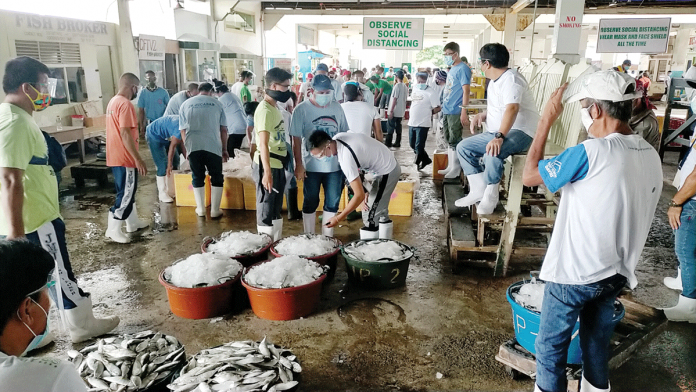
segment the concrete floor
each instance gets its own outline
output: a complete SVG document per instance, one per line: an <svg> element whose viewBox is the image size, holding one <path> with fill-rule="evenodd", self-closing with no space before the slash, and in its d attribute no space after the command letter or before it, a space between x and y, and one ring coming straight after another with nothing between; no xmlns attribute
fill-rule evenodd
<svg viewBox="0 0 696 392"><path fill-rule="evenodd" d="M140 183L137 198L141 218L149 217L153 223L128 245L112 243L104 238L108 208L113 201L112 191L93 188L76 190L69 184L62 194L61 207L67 225L68 247L80 286L92 293L96 313L119 315L122 321L114 333L131 333L146 329L155 329L175 336L186 345L188 355L233 340L268 338L271 342L293 349L304 366L301 391L461 391L532 391L533 380L511 380L494 357L500 344L513 336L511 309L505 298L505 290L511 284L528 276L529 269L518 269L506 278L491 278L492 270L467 268L455 275L448 256L445 224L440 199L441 187L432 181L429 167L423 171L412 217L395 217L395 238L417 248L418 259L411 261L406 287L387 291L344 290L348 278L341 258L335 280L324 286L319 307L316 313L304 319L282 322L261 320L249 309L214 320L186 320L170 313L164 288L158 282L158 274L176 260L198 251L204 236L216 236L227 230L255 230L255 213L251 211L227 211L221 220L197 219L192 208L161 205L157 202L154 174L148 174ZM696 391L696 326L670 323L666 331L611 375L612 391ZM676 303L677 293L661 285L663 276L675 275L677 261L673 251L673 237L665 216L666 206L675 189L666 185L638 271L639 286L634 293L639 300L651 306L668 306ZM336 229L336 237L345 242L357 239L360 222L349 222ZM65 336L59 336L55 345L48 346L42 354L65 357L65 353L72 345ZM668 154L664 166L666 184L673 178L676 157ZM301 233L301 221L286 222L285 236ZM413 153L403 146L396 154L401 162L413 161ZM151 173L154 166L144 143L140 153L147 157ZM428 151L433 151L434 138L430 137ZM441 379L435 378L438 372L445 376ZM66 169L64 178L71 181ZM174 224L166 225L168 217Z"/></svg>

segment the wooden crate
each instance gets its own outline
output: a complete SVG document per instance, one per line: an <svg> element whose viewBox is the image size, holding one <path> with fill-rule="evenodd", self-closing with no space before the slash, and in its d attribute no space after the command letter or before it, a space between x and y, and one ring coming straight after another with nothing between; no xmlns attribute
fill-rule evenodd
<svg viewBox="0 0 696 392"><path fill-rule="evenodd" d="M438 171L447 168L448 162L448 156L446 152L437 151L433 154L432 175L433 180L444 180L444 175L439 174Z"/></svg>
<svg viewBox="0 0 696 392"><path fill-rule="evenodd" d="M195 197L194 196L192 182L192 177L191 173L173 172L176 194L176 206L187 206L196 207ZM210 177L206 175L205 186L205 207L210 206L211 202L211 190Z"/></svg>
<svg viewBox="0 0 696 392"><path fill-rule="evenodd" d="M221 199L220 209L245 209L244 189L242 181L240 179L231 177L225 177L224 179L222 201Z"/></svg>

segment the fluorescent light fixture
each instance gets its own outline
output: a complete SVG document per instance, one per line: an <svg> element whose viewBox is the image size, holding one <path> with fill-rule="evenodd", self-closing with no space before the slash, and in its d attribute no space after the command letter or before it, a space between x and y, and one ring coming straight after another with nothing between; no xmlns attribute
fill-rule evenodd
<svg viewBox="0 0 696 392"><path fill-rule="evenodd" d="M512 5L511 9L511 13L515 14L518 13L525 8L531 4L532 4L536 1L534 0L519 0L514 4Z"/></svg>

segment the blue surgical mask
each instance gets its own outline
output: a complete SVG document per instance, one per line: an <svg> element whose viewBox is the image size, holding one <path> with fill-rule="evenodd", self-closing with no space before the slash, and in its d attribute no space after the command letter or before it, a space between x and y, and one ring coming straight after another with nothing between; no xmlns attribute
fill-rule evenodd
<svg viewBox="0 0 696 392"><path fill-rule="evenodd" d="M38 347L44 338L48 335L49 331L49 327L48 314L46 310L39 304L37 302L30 298L32 302L39 306L46 316L46 324L43 334L37 335L26 323L22 322L30 331L34 336L34 337L23 353L19 356L25 356L28 352L33 350ZM19 314L17 310L17 315L19 318Z"/></svg>
<svg viewBox="0 0 696 392"><path fill-rule="evenodd" d="M443 59L447 67L448 66L452 66L454 63L453 55L444 55Z"/></svg>
<svg viewBox="0 0 696 392"><path fill-rule="evenodd" d="M333 94L315 94L315 100L319 106L324 106L328 105L331 101L333 97Z"/></svg>
<svg viewBox="0 0 696 392"><path fill-rule="evenodd" d="M417 87L422 90L426 90L428 87L429 86L425 83L419 83L421 84L417 84Z"/></svg>

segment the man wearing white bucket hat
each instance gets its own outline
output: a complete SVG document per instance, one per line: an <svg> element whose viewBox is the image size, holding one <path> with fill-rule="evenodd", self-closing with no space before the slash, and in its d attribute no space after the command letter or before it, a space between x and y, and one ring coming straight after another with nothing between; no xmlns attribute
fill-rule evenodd
<svg viewBox="0 0 696 392"><path fill-rule="evenodd" d="M613 333L614 301L627 282L633 288L637 283L635 268L645 243L662 189L662 174L659 156L653 147L639 135L634 135L628 124L632 110L632 101L636 96L634 79L624 73L608 70L585 75L569 86L565 85L554 92L546 104L524 168L523 183L527 186L545 185L552 193L563 189L555 226L539 278L546 281L539 331L535 344L537 367L535 391L552 392L567 390L566 359L574 327L579 317L579 334L583 365L582 392L609 391L608 368L610 338ZM546 141L550 129L563 110L563 101L571 102L580 100L580 116L591 139L566 150L554 159L542 160Z"/></svg>

